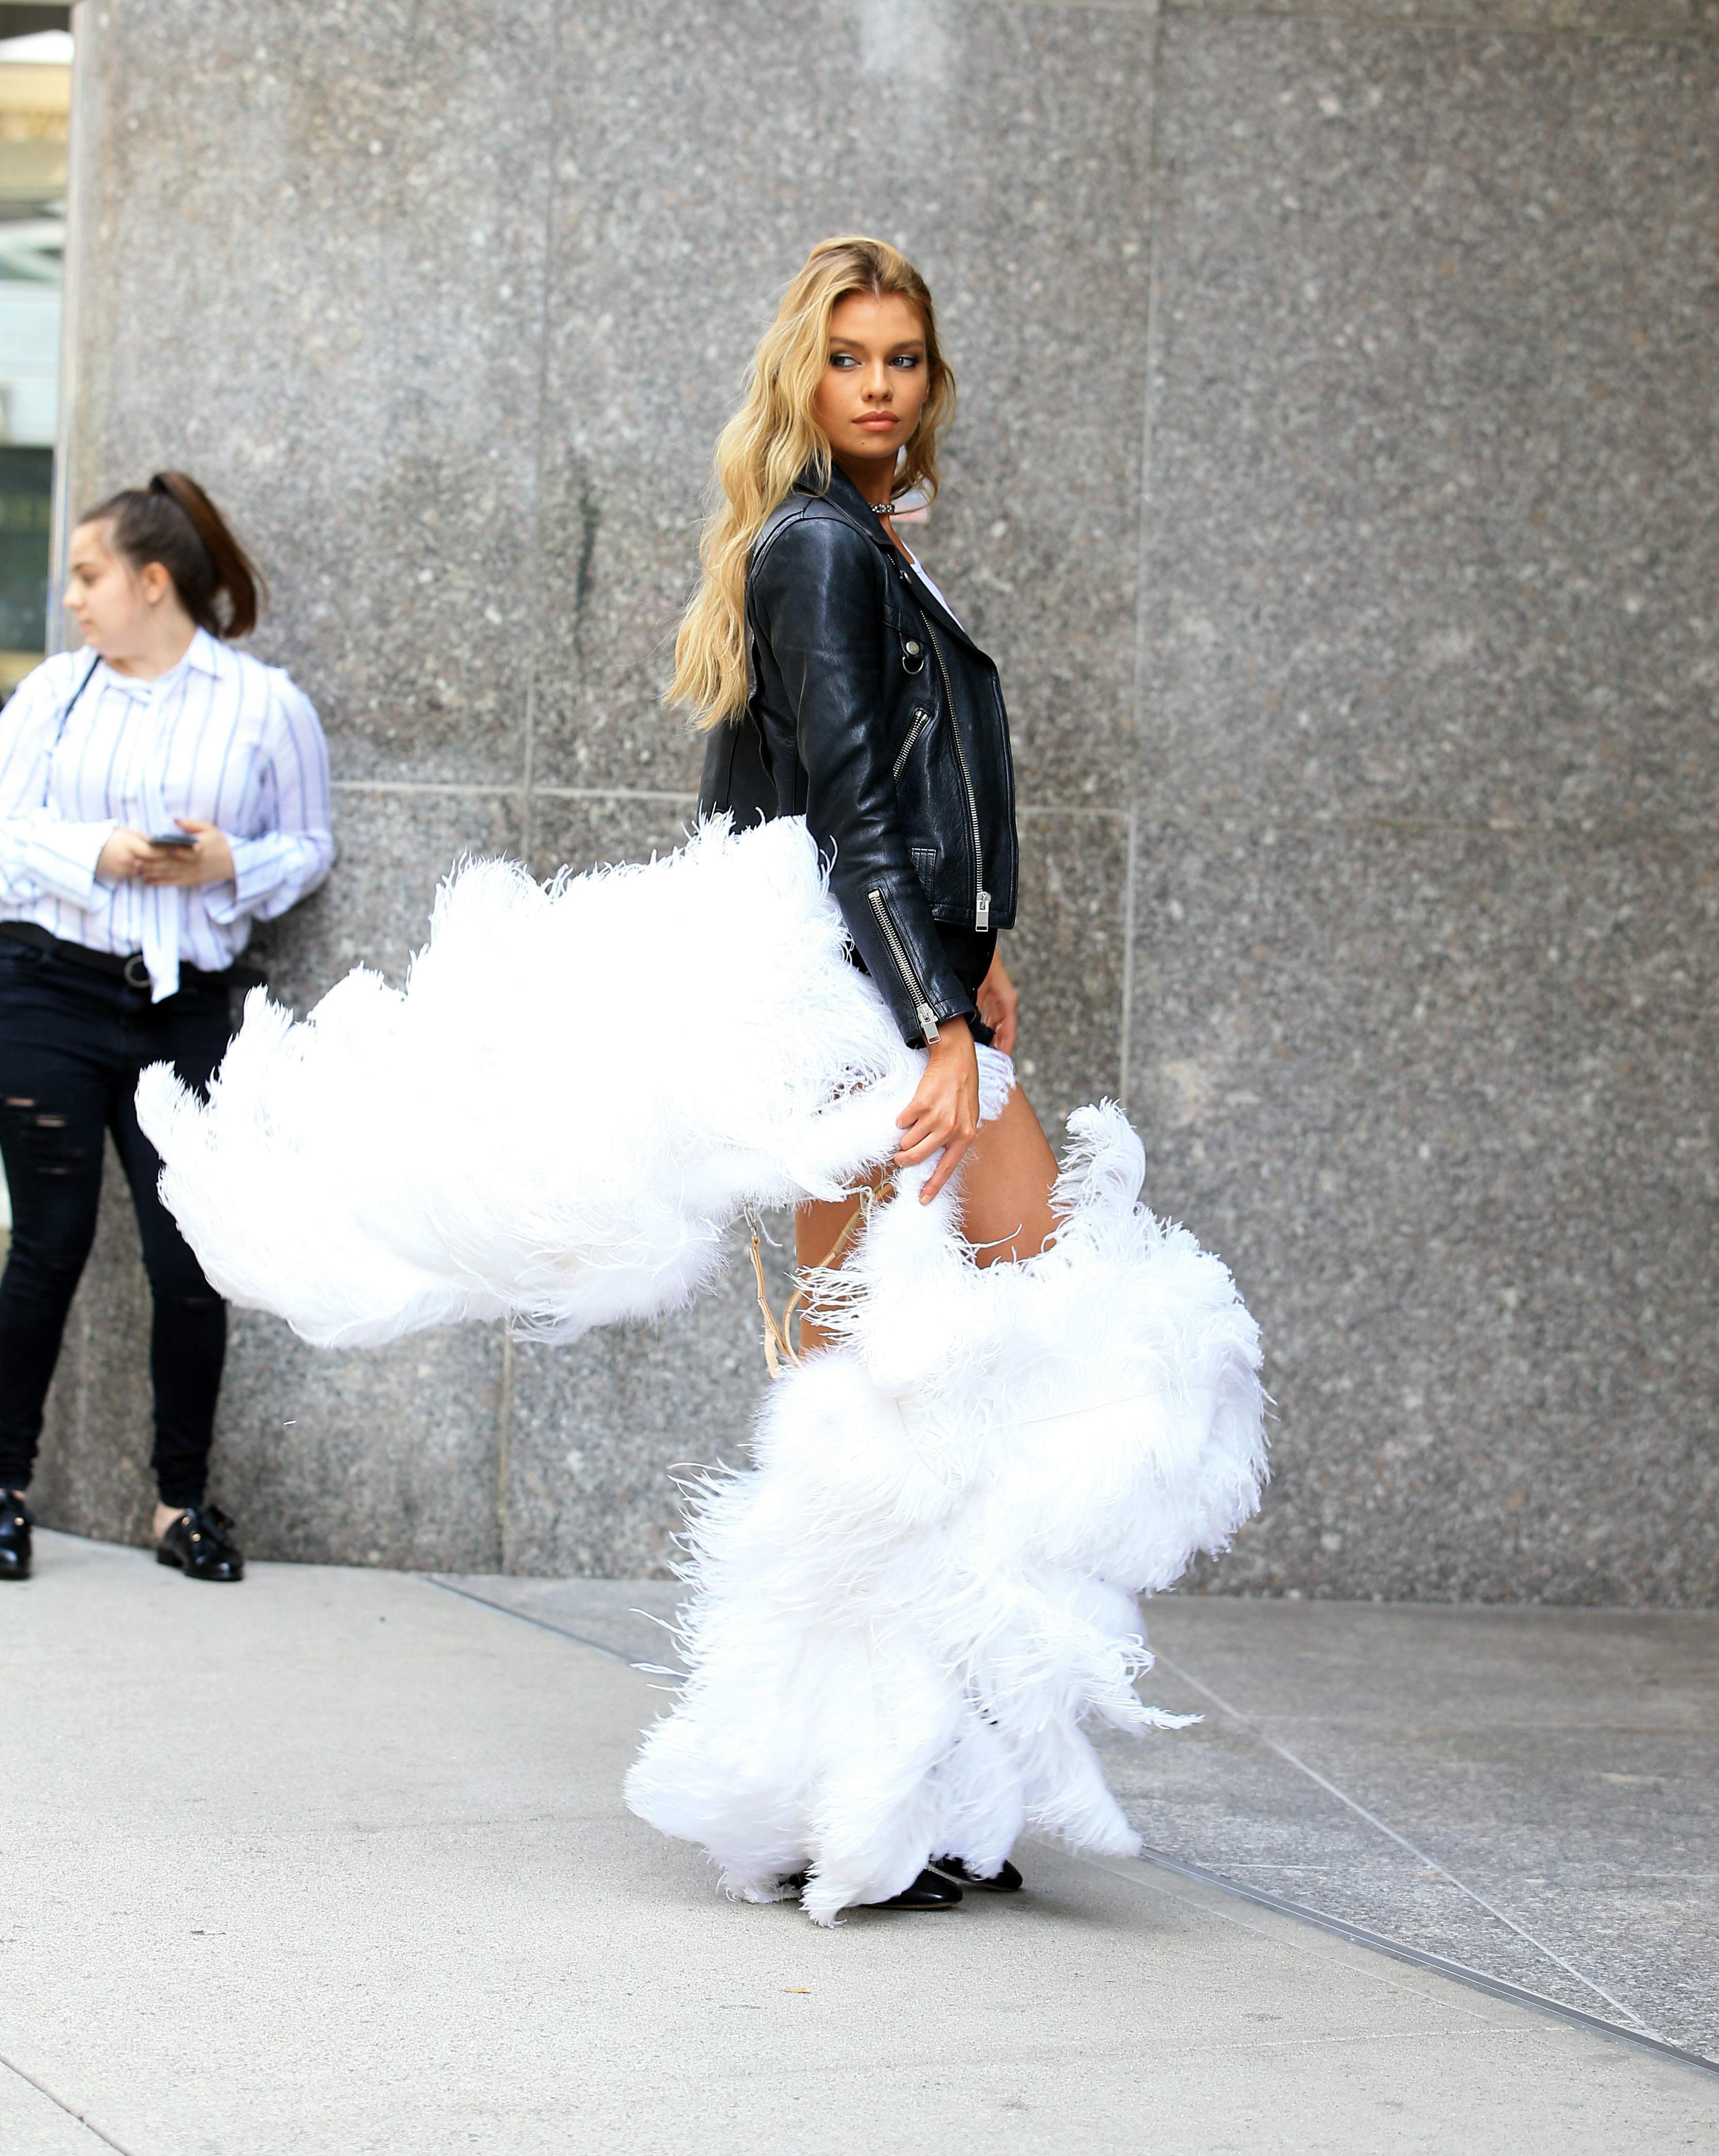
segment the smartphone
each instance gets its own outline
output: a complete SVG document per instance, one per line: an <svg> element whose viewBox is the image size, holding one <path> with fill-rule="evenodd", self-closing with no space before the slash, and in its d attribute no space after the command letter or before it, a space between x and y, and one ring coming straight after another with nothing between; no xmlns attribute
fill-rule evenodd
<svg viewBox="0 0 1719 2156"><path fill-rule="evenodd" d="M196 835L177 829L170 832L150 835L149 844L156 847L183 849L194 847L197 843Z"/></svg>

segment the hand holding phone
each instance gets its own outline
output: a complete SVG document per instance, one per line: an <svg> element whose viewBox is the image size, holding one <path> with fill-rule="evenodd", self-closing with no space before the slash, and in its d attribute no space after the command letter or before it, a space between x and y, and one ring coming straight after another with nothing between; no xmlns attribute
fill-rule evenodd
<svg viewBox="0 0 1719 2156"><path fill-rule="evenodd" d="M147 850L136 872L141 880L149 885L190 886L233 880L236 873L231 844L226 835L214 824L187 815L177 819L179 829L151 836L146 843Z"/></svg>

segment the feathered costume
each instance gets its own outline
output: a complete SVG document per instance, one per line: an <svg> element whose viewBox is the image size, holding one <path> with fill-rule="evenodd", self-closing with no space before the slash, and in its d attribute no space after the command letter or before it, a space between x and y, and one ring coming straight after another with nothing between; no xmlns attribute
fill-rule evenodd
<svg viewBox="0 0 1719 2156"><path fill-rule="evenodd" d="M1178 1722L1139 1702L1133 1681L1149 1665L1134 1597L1173 1583L1196 1550L1220 1551L1256 1505L1265 1467L1256 1330L1221 1262L1137 1204L1144 1156L1125 1118L1109 1104L1077 1111L1055 1196L1060 1234L1042 1256L979 1270L961 1237L954 1190L920 1204L926 1170L904 1172L818 1299L835 1347L782 1373L762 1408L749 1469L709 1475L693 1494L682 1636L690 1675L628 1776L628 1802L652 1825L706 1846L731 1892L767 1901L805 1870L804 1907L818 1922L901 1892L933 1856L952 1853L993 1874L1024 1825L1108 1854L1137 1846L1080 1725L1090 1714L1137 1730ZM735 837L719 821L668 859L536 885L516 864L468 864L445 885L403 992L361 968L297 1024L256 991L206 1107L157 1065L139 1087L140 1119L165 1161L161 1188L214 1285L238 1303L275 1311L317 1344L378 1342L427 1325L491 1316L554 1338L683 1304L714 1276L726 1228L743 1209L834 1196L890 1153L924 1063L844 950L844 930L803 821L784 819ZM1007 1059L985 1056L985 1113L1007 1096ZM690 1051L663 1048L659 1014L668 1005Z"/></svg>

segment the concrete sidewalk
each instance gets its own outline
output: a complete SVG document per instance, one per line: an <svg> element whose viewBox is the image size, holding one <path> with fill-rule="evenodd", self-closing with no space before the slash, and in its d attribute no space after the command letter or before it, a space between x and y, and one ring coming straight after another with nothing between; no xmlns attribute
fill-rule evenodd
<svg viewBox="0 0 1719 2156"><path fill-rule="evenodd" d="M1198 1726L1144 1743L1121 1732L1095 1731L1113 1789L1157 1861L1192 1866L1242 1893L1271 1900L1706 2057L1719 2068L1719 1611L1272 1601L1173 1594L1152 1599L1145 1613L1158 1662L1142 1688L1157 1704L1201 1716ZM443 1583L636 1663L673 1661L673 1581L464 1576Z"/></svg>
<svg viewBox="0 0 1719 2156"><path fill-rule="evenodd" d="M0 1604L13 1703L3 1810L8 1887L0 1949L0 2149L13 2156L116 2148L137 2156L276 2156L275 2152L655 2152L1042 2150L1603 2152L1706 2149L1719 2128L1719 2081L1390 1960L1144 1865L1096 1866L1029 1848L1029 1895L932 1917L859 1916L828 1934L788 1907L755 1910L718 1898L702 1860L630 1819L618 1789L639 1727L659 1706L649 1681L612 1657L406 1575L266 1566L236 1590L195 1589L141 1553L43 1534L37 1579Z"/></svg>

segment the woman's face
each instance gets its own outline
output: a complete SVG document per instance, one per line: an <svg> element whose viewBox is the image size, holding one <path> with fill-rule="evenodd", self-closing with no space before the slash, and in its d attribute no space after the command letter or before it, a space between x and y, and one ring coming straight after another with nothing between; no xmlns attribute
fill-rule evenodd
<svg viewBox="0 0 1719 2156"><path fill-rule="evenodd" d="M109 527L105 521L80 524L73 534L64 604L82 630L85 647L107 660L118 660L138 655L144 647L161 599L160 587L171 583L163 567L156 563L137 572L108 545Z"/></svg>
<svg viewBox="0 0 1719 2156"><path fill-rule="evenodd" d="M899 449L914 434L930 388L923 322L916 306L902 296L851 294L839 301L831 313L829 358L814 400L814 411L838 463L855 479L870 478L881 491L867 490L871 499L885 499Z"/></svg>

